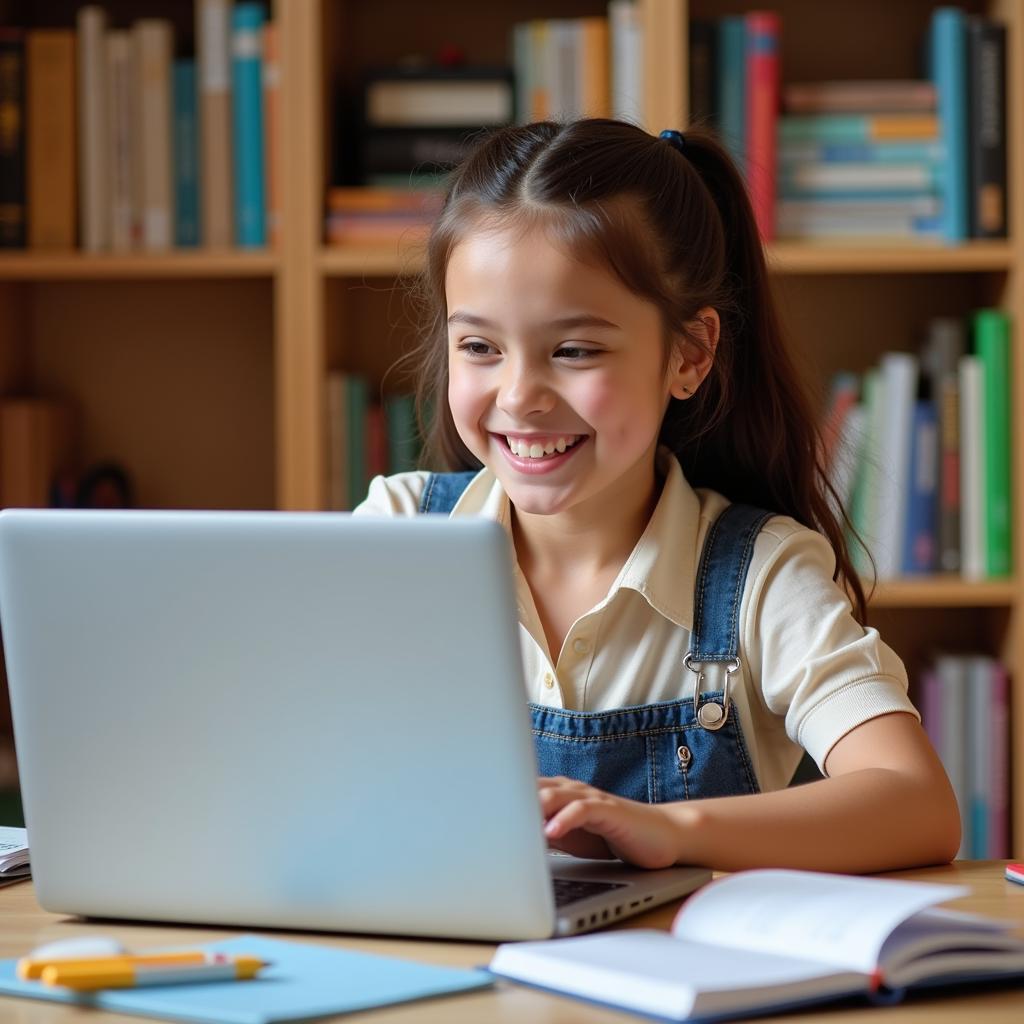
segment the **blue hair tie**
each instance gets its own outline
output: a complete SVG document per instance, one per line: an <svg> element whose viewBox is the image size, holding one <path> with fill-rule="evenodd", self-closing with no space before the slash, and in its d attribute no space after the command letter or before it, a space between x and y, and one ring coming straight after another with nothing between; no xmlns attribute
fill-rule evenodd
<svg viewBox="0 0 1024 1024"><path fill-rule="evenodd" d="M684 135L680 131L667 129L660 132L659 138L665 140L682 155L686 155L684 151L686 142Z"/></svg>

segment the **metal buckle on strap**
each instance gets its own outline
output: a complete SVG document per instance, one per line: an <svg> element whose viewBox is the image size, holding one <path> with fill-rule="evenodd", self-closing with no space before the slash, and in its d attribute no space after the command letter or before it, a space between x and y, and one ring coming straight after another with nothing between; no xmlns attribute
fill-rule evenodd
<svg viewBox="0 0 1024 1024"><path fill-rule="evenodd" d="M717 731L727 722L730 705L729 689L732 675L740 669L740 659L734 656L729 663L714 662L727 665L721 703L711 700L701 704L701 692L703 687L704 673L700 668L693 666L712 662L696 662L690 651L683 658L684 666L696 675L694 694L694 706L696 718L701 727L708 731Z"/></svg>

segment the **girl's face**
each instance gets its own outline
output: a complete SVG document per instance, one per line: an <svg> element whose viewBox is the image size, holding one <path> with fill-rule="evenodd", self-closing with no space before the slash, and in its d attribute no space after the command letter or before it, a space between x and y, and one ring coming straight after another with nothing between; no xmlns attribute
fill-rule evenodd
<svg viewBox="0 0 1024 1024"><path fill-rule="evenodd" d="M685 397L683 385L695 389L701 374L674 352L665 370L661 315L655 304L633 294L612 272L575 261L549 242L542 228L529 230L499 229L474 231L452 251L446 274L450 405L458 434L472 453L497 476L518 512L549 515L590 504L595 511L616 493L632 494L633 500L649 501L657 436L670 395Z"/></svg>

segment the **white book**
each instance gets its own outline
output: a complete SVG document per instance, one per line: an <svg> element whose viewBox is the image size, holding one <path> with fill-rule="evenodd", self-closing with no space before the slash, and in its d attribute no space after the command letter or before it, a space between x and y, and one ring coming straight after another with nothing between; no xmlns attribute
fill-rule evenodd
<svg viewBox="0 0 1024 1024"><path fill-rule="evenodd" d="M935 668L940 698L941 742L940 746L942 762L955 795L961 819L962 835L957 857L964 858L969 856L969 791L967 751L968 737L968 689L967 666L965 658L955 655L941 654L936 657Z"/></svg>
<svg viewBox="0 0 1024 1024"><path fill-rule="evenodd" d="M1009 934L1015 923L935 908L936 904L967 894L967 887L781 870L742 871L708 884L685 903L669 932L628 930L563 939L500 945L489 967L497 975L590 1000L673 1020L744 1015L860 994L891 1001L907 988L951 981L966 982L1003 976L1024 976L1024 941Z"/></svg>
<svg viewBox="0 0 1024 1024"><path fill-rule="evenodd" d="M784 167L781 172L785 180L795 188L806 190L849 190L862 191L896 189L912 189L925 191L935 186L935 170L933 166L921 163L855 163L797 162Z"/></svg>
<svg viewBox="0 0 1024 1024"><path fill-rule="evenodd" d="M110 237L109 184L106 106L107 101L105 35L107 27L107 15L104 9L96 5L88 5L79 9L77 16L76 46L77 52L77 112L79 171L80 245L85 251L98 251L108 248Z"/></svg>
<svg viewBox="0 0 1024 1024"><path fill-rule="evenodd" d="M29 851L27 832L24 828L0 826L0 886L23 879L30 874Z"/></svg>
<svg viewBox="0 0 1024 1024"><path fill-rule="evenodd" d="M983 409L983 377L981 361L976 355L964 355L959 362L960 404L961 545L961 573L964 578L978 580L986 577L986 551L984 501L985 489L982 421Z"/></svg>
<svg viewBox="0 0 1024 1024"><path fill-rule="evenodd" d="M611 101L612 117L639 125L644 125L643 80L643 35L641 13L636 0L610 0L608 7L610 34L611 76Z"/></svg>
<svg viewBox="0 0 1024 1024"><path fill-rule="evenodd" d="M893 579L901 573L903 538L906 527L906 511L910 482L910 464L913 417L919 374L917 357L909 353L889 351L881 359L881 373L884 389L880 442L877 452L879 463L877 500L878 526L874 551L879 579Z"/></svg>
<svg viewBox="0 0 1024 1024"><path fill-rule="evenodd" d="M572 19L549 19L543 58L546 64L545 76L549 92L549 116L556 120L568 120L576 118L579 102L576 92L578 55L576 26Z"/></svg>
<svg viewBox="0 0 1024 1024"><path fill-rule="evenodd" d="M135 193L136 177L133 140L136 118L134 106L136 98L131 35L127 30L110 30L106 36L106 70L110 212L110 248L115 251L127 251L135 247L139 233L137 222L138 197Z"/></svg>
<svg viewBox="0 0 1024 1024"><path fill-rule="evenodd" d="M174 218L173 197L172 124L171 80L174 48L173 23L164 19L142 19L132 26L133 62L136 78L136 111L135 152L137 189L141 231L141 247L148 250L164 250L172 247Z"/></svg>
<svg viewBox="0 0 1024 1024"><path fill-rule="evenodd" d="M841 426L835 448L832 470L832 482L843 508L849 516L851 512L857 472L867 440L867 409L859 401L848 409Z"/></svg>

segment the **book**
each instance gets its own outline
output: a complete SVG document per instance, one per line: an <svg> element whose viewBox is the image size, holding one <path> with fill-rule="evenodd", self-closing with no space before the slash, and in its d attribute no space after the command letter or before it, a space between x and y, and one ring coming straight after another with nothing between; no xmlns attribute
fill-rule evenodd
<svg viewBox="0 0 1024 1024"><path fill-rule="evenodd" d="M201 946L205 952L230 956L256 956L272 965L247 982L226 984L185 984L101 990L88 996L88 1004L108 1011L209 1024L260 1024L325 1017L399 1003L483 989L493 985L493 978L482 970L445 967L302 942L243 935ZM71 990L18 978L15 959L0 960L0 994L57 1002L82 1004L82 995Z"/></svg>
<svg viewBox="0 0 1024 1024"><path fill-rule="evenodd" d="M173 128L171 91L174 44L174 29L169 19L145 18L134 23L131 29L135 87L135 122L133 126L134 168L137 181L139 244L144 250L163 251L172 247L174 226L173 160L172 156Z"/></svg>
<svg viewBox="0 0 1024 1024"><path fill-rule="evenodd" d="M234 156L235 243L242 247L263 247L266 243L265 156L262 69L263 25L266 19L262 3L237 3L231 11L232 39L232 140Z"/></svg>
<svg viewBox="0 0 1024 1024"><path fill-rule="evenodd" d="M24 248L26 241L26 201L24 167L25 159L24 31L18 28L0 27L0 248Z"/></svg>
<svg viewBox="0 0 1024 1024"><path fill-rule="evenodd" d="M173 66L173 144L174 202L174 244L178 247L194 247L200 244L200 200L196 74L195 61L190 58L179 58Z"/></svg>
<svg viewBox="0 0 1024 1024"><path fill-rule="evenodd" d="M936 91L933 83L926 80L826 80L816 82L790 83L783 89L783 106L790 113L849 113L931 111L936 110Z"/></svg>
<svg viewBox="0 0 1024 1024"><path fill-rule="evenodd" d="M274 21L267 21L263 28L263 69L264 155L266 206L266 231L268 244L274 248L280 243L280 222L282 201L280 176L278 172L277 159L281 136L281 87L282 77L279 27Z"/></svg>
<svg viewBox="0 0 1024 1024"><path fill-rule="evenodd" d="M80 242L85 251L97 251L109 248L111 223L108 162L109 158L106 73L107 65L105 36L109 19L103 7L91 4L78 9L76 22L77 38L77 118L79 203L81 218Z"/></svg>
<svg viewBox="0 0 1024 1024"><path fill-rule="evenodd" d="M643 124L643 31L640 9L635 0L609 0L608 11L610 42L610 108L612 117L639 125Z"/></svg>
<svg viewBox="0 0 1024 1024"><path fill-rule="evenodd" d="M743 17L734 15L721 18L718 23L718 66L717 70L718 130L721 139L741 172L745 169L747 92L746 39L747 28Z"/></svg>
<svg viewBox="0 0 1024 1024"><path fill-rule="evenodd" d="M920 399L914 404L911 437L911 452L908 478L909 488L906 501L905 523L902 541L901 570L904 575L932 574L935 570L937 559L937 532L936 515L938 504L938 415L935 403L929 399Z"/></svg>
<svg viewBox="0 0 1024 1024"><path fill-rule="evenodd" d="M933 13L929 28L929 56L931 69L938 96L938 114L941 127L941 137L946 149L946 170L944 196L944 234L948 241L961 241L968 237L968 167L967 163L968 127L966 59L967 55L965 13L956 7L939 7Z"/></svg>
<svg viewBox="0 0 1024 1024"><path fill-rule="evenodd" d="M945 984L1024 978L1024 940L1009 934L1015 923L938 908L937 904L967 894L967 887L783 870L739 871L708 884L682 906L669 932L636 929L554 940L500 945L489 967L496 975L592 1001L675 1021L734 1017L856 996L879 1002L896 1002L906 990Z"/></svg>
<svg viewBox="0 0 1024 1024"><path fill-rule="evenodd" d="M75 126L76 114L75 53L75 34L72 29L30 30L26 39L27 153L28 245L34 249L73 249L76 243L77 219Z"/></svg>
<svg viewBox="0 0 1024 1024"><path fill-rule="evenodd" d="M30 877L30 856L26 829L0 825L0 887Z"/></svg>
<svg viewBox="0 0 1024 1024"><path fill-rule="evenodd" d="M231 0L196 0L196 54L199 98L202 242L206 247L228 247L234 243L232 146L231 113L232 109L230 32Z"/></svg>
<svg viewBox="0 0 1024 1024"><path fill-rule="evenodd" d="M794 142L847 143L861 143L891 141L932 141L940 139L938 115L921 113L877 114L784 115L779 118L779 146Z"/></svg>
<svg viewBox="0 0 1024 1024"><path fill-rule="evenodd" d="M985 575L989 578L1009 576L1012 572L1012 535L1011 410L1010 393L1011 363L1009 318L1002 310L984 309L976 312L973 319L975 350L981 364L982 374L983 415L981 427L984 467L983 512L985 523Z"/></svg>
<svg viewBox="0 0 1024 1024"><path fill-rule="evenodd" d="M133 140L135 134L137 93L134 84L132 65L133 61L131 33L127 30L108 30L105 40L107 105L105 114L107 129L107 164L109 171L108 205L110 217L108 232L109 246L113 251L128 251L135 247L139 240L140 228L138 214L140 198L137 194L138 175L135 168L136 156Z"/></svg>
<svg viewBox="0 0 1024 1024"><path fill-rule="evenodd" d="M983 422L984 399L983 392L983 368L980 358L974 354L967 354L960 358L958 365L959 406L961 531L961 574L965 579L982 580L986 574L985 460Z"/></svg>
<svg viewBox="0 0 1024 1024"><path fill-rule="evenodd" d="M464 68L420 67L409 69L398 67L378 68L368 73L364 81L363 115L366 126L380 128L419 127L476 128L509 124L513 121L515 104L512 72L507 67L469 66Z"/></svg>
<svg viewBox="0 0 1024 1024"><path fill-rule="evenodd" d="M1006 96L1006 30L1003 24L977 16L970 16L967 21L968 77L969 109L968 113L969 177L970 195L968 207L970 237L999 238L1007 235Z"/></svg>
<svg viewBox="0 0 1024 1024"><path fill-rule="evenodd" d="M745 165L748 190L762 241L773 241L775 236L776 166L776 141L780 84L779 49L780 17L775 11L752 11L745 16L746 36L746 98Z"/></svg>
<svg viewBox="0 0 1024 1024"><path fill-rule="evenodd" d="M941 653L935 657L934 670L936 675L939 700L942 709L940 739L937 749L953 790L959 810L962 825L961 844L957 854L958 858L970 857L968 818L969 808L968 753L969 731L967 727L970 699L966 658L948 653Z"/></svg>

